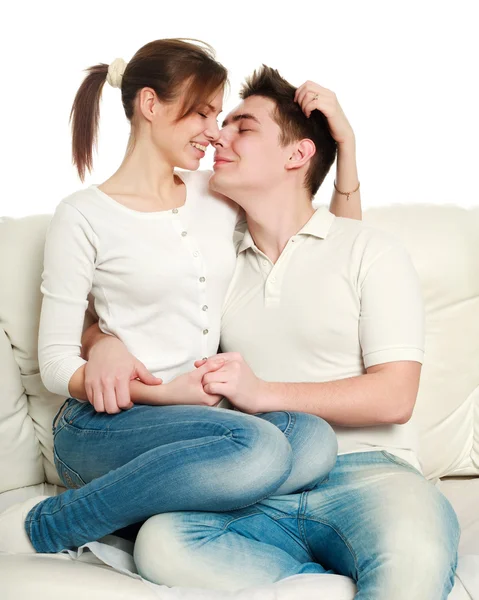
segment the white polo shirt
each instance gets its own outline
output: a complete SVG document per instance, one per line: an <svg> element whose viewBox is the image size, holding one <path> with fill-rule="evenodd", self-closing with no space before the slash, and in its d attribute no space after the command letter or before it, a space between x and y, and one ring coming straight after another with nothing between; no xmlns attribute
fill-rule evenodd
<svg viewBox="0 0 479 600"><path fill-rule="evenodd" d="M383 363L404 360L422 362L424 349L424 312L419 280L408 254L397 239L355 220L338 218L322 207L317 210L300 232L291 238L275 264L256 247L248 230L239 244L235 273L229 288L223 312L221 335L221 350L240 352L258 377L270 382L326 382L365 374L367 367ZM337 434L340 454L363 451L386 450L419 467L415 454L416 438L413 426L411 422L403 425L388 425L363 428L334 427Z"/></svg>

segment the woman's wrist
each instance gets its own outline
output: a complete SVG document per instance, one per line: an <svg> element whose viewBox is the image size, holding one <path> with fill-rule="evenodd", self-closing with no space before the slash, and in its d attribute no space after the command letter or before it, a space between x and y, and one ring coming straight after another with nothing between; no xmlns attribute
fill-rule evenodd
<svg viewBox="0 0 479 600"><path fill-rule="evenodd" d="M356 150L356 141L355 136L353 132L351 132L351 135L346 137L340 142L337 143L337 148L338 154L346 155L347 154L354 154L355 156Z"/></svg>
<svg viewBox="0 0 479 600"><path fill-rule="evenodd" d="M169 384L149 385L145 384L140 381L135 379L130 382L130 397L132 402L136 404L158 405L159 406L172 403L168 401L168 389L166 389Z"/></svg>

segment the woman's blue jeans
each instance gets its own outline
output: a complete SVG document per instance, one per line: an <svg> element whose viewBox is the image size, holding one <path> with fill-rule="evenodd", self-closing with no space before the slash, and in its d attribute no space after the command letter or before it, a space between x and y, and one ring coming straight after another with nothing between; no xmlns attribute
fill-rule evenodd
<svg viewBox="0 0 479 600"><path fill-rule="evenodd" d="M113 415L96 412L89 403L69 399L60 419L54 423L54 459L59 476L68 490L61 495L49 498L34 506L27 516L25 528L37 552L50 553L79 546L160 513L184 510L213 511L234 510L251 505L275 493L287 494L299 490L312 488L325 478L336 461L337 444L333 429L320 418L304 413L275 412L254 416L230 410L198 406L160 406L135 405L132 409Z"/></svg>

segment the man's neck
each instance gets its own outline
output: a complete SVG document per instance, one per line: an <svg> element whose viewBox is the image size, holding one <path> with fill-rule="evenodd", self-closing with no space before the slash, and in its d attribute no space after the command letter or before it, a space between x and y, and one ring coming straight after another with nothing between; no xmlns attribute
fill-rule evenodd
<svg viewBox="0 0 479 600"><path fill-rule="evenodd" d="M257 248L263 252L275 264L284 249L290 238L300 231L310 219L314 213L311 200L306 190L302 190L298 193L289 195L282 194L279 196L274 194L253 199L250 197L243 207L245 209L248 228Z"/></svg>

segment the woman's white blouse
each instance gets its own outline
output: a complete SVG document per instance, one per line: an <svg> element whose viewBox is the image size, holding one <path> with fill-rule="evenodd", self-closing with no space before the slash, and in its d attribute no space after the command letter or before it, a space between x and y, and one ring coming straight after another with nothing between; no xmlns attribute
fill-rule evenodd
<svg viewBox="0 0 479 600"><path fill-rule="evenodd" d="M90 293L101 330L119 338L133 355L141 361L154 375L162 377L165 383L182 373L194 369L194 360L215 354L218 350L222 305L235 267L235 252L233 237L239 213L237 205L222 196L209 192L208 183L211 172L179 172L186 186L186 203L181 207L167 211L148 213L135 211L120 204L94 186L74 193L59 204L52 219L46 238L42 284L43 300L39 336L39 360L42 379L49 391L65 396L69 396L68 385L73 373L86 362L80 357L82 331Z"/></svg>

